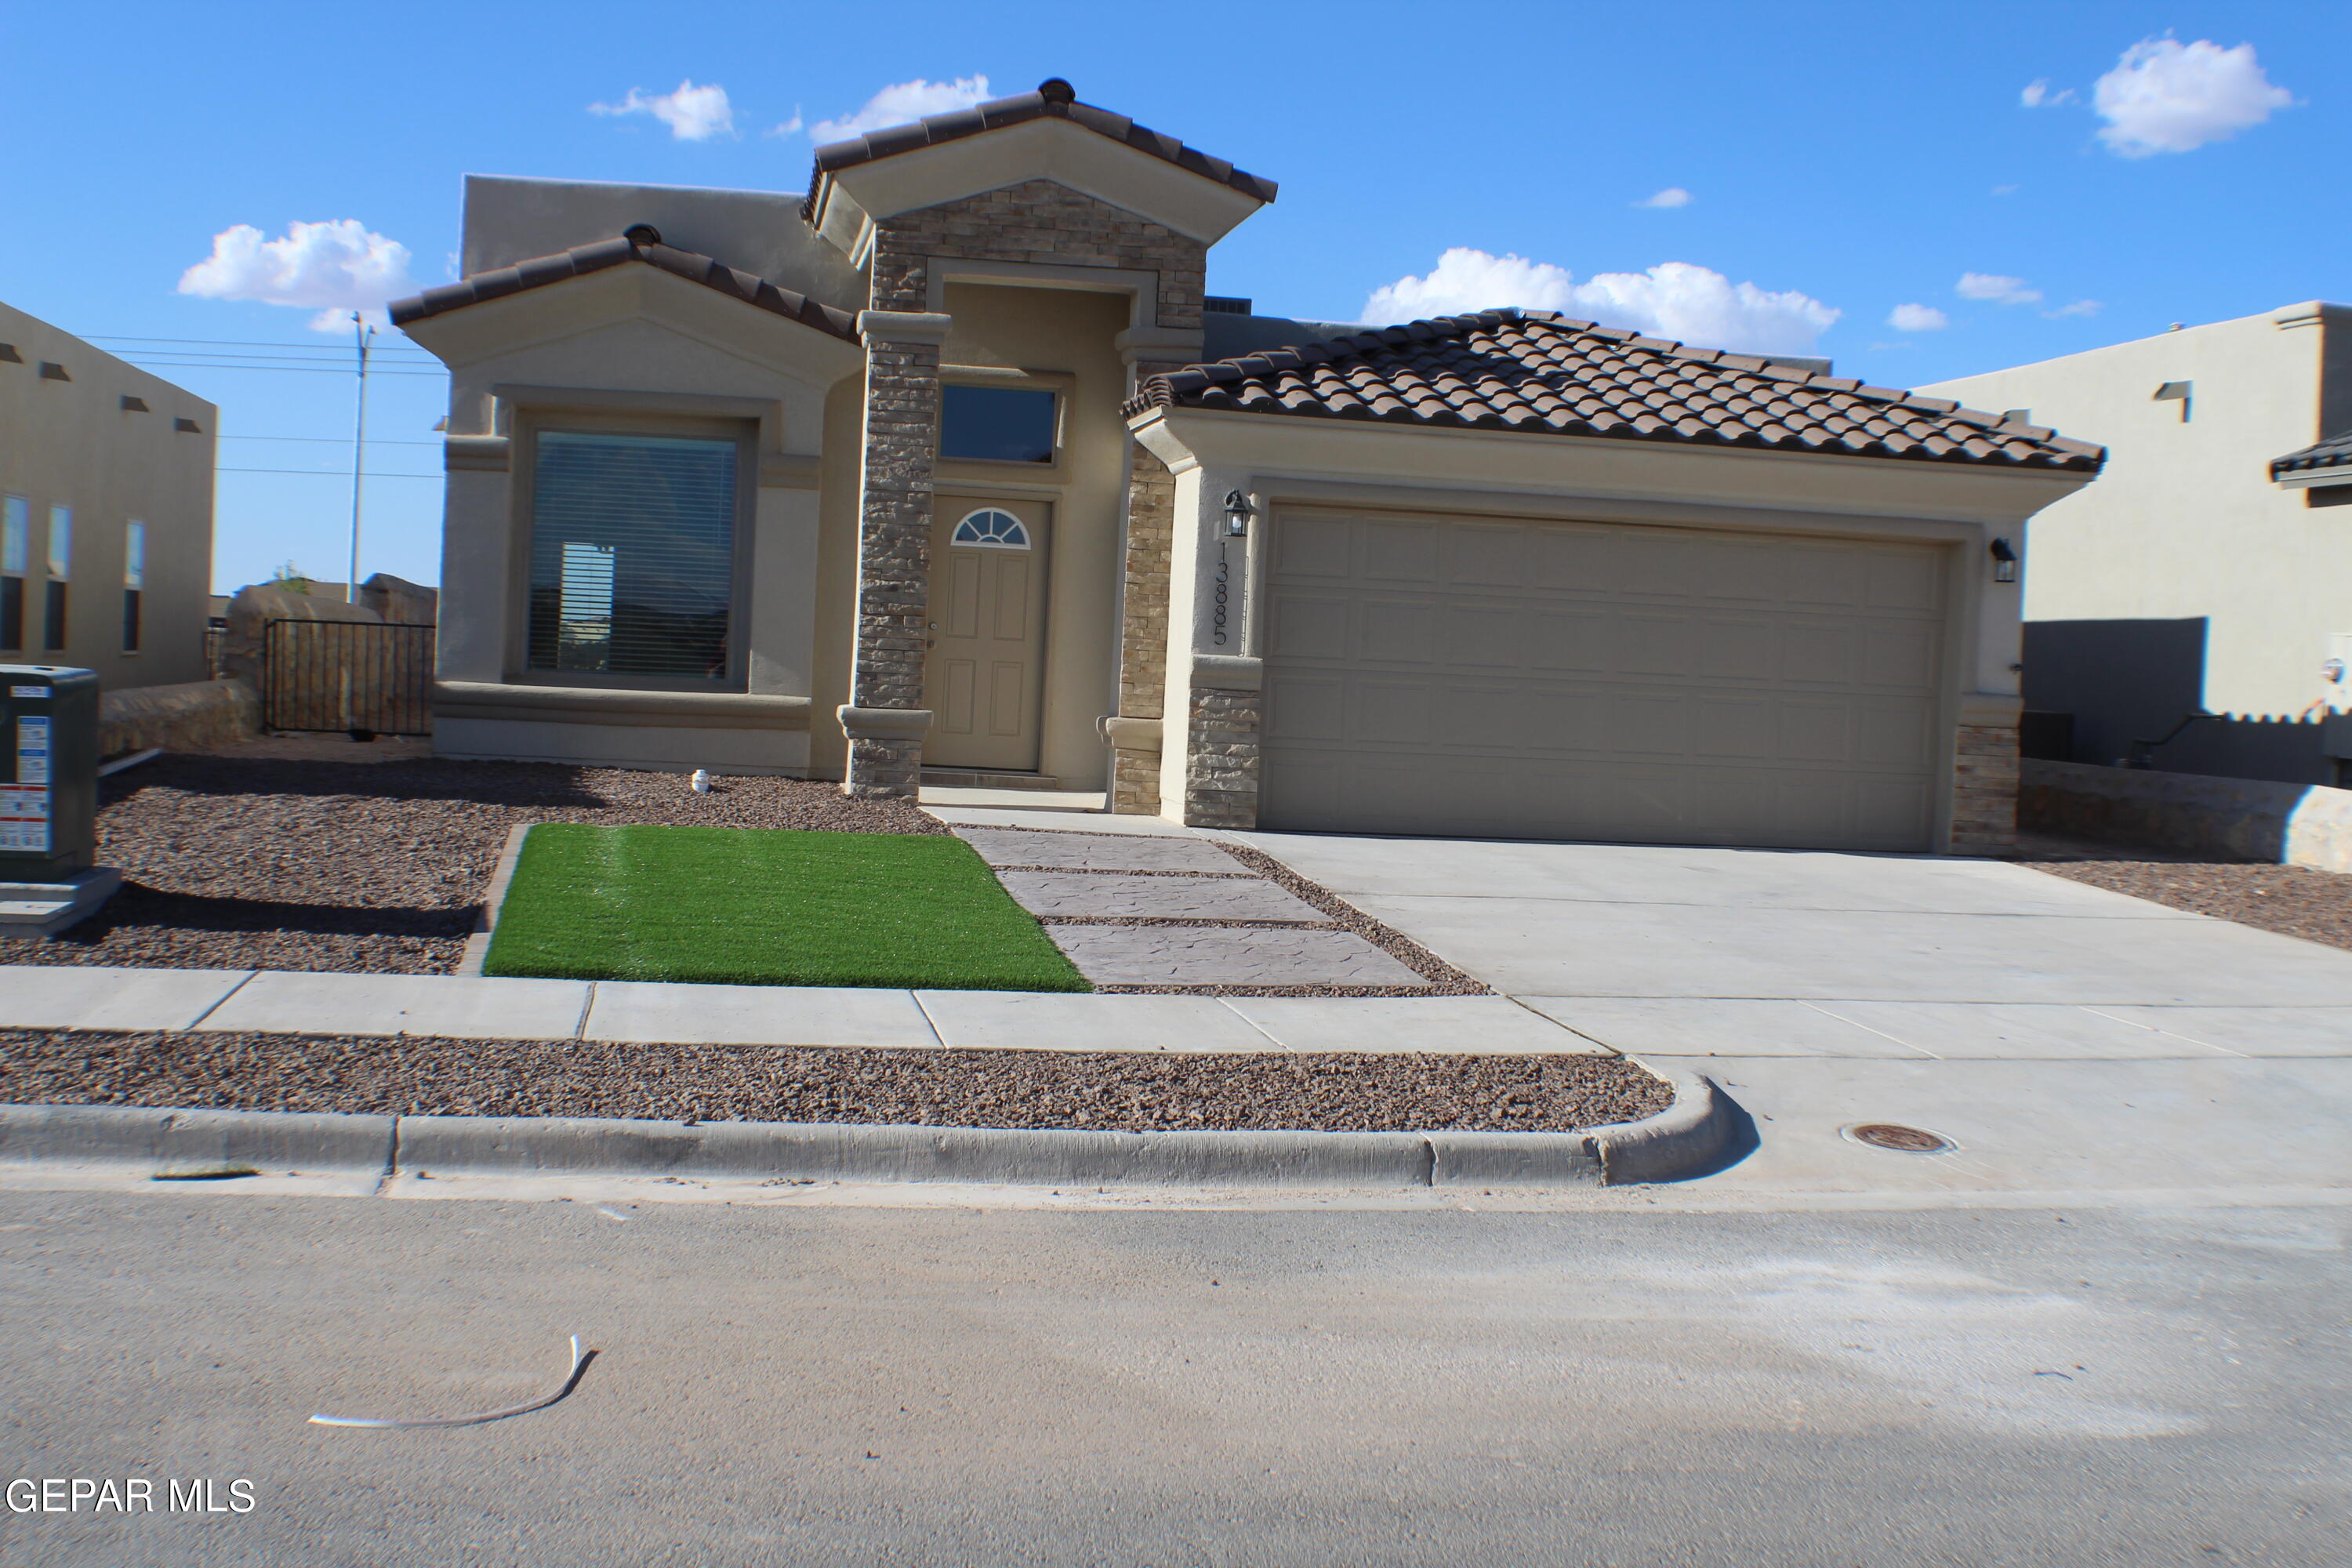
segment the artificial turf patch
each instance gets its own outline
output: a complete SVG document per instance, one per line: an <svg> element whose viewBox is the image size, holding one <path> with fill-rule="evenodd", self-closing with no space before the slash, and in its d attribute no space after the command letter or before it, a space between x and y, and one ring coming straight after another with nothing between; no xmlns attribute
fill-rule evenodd
<svg viewBox="0 0 2352 1568"><path fill-rule="evenodd" d="M1083 992L1091 988L1033 917L1012 900L973 849L956 837L677 826L541 824L528 831L483 966L487 975L761 984Z"/></svg>

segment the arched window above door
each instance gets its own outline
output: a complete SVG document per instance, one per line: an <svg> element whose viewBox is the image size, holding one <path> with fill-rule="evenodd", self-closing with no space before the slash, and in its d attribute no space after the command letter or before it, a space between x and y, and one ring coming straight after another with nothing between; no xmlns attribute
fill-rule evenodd
<svg viewBox="0 0 2352 1568"><path fill-rule="evenodd" d="M972 510L958 523L950 542L955 545L1024 550L1031 549L1031 539L1025 525L1013 514L999 509L985 508Z"/></svg>

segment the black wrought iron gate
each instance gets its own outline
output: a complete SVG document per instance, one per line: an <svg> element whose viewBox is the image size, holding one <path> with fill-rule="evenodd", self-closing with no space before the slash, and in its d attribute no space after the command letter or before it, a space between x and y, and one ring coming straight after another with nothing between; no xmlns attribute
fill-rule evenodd
<svg viewBox="0 0 2352 1568"><path fill-rule="evenodd" d="M264 725L270 730L350 732L363 735L422 735L430 733L430 697L436 627L432 625L273 619L264 628L263 668Z"/></svg>

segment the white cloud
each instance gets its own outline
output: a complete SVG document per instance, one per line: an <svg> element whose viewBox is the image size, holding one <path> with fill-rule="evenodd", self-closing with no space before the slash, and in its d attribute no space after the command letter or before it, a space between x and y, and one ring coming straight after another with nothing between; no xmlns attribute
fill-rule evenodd
<svg viewBox="0 0 2352 1568"><path fill-rule="evenodd" d="M2017 184L2009 184L1993 186L1990 192L1991 195L1998 197L2007 196L2015 193L2021 187Z"/></svg>
<svg viewBox="0 0 2352 1568"><path fill-rule="evenodd" d="M2021 93L2021 105L2025 108L2053 107L2077 101L2077 95L2073 89L2064 89L2052 93L2046 78L2031 82Z"/></svg>
<svg viewBox="0 0 2352 1568"><path fill-rule="evenodd" d="M316 223L292 222L284 237L269 240L255 226L238 224L215 236L211 256L185 270L177 285L180 293L207 298L254 301L319 310L310 325L320 331L343 331L355 310L382 325L384 302L416 289L408 273L411 253L400 244L369 229L355 218Z"/></svg>
<svg viewBox="0 0 2352 1568"><path fill-rule="evenodd" d="M845 140L932 115L950 112L988 100L992 95L987 76L978 75L939 83L922 79L889 85L879 90L854 113L837 120L820 121L808 129L813 141L821 145Z"/></svg>
<svg viewBox="0 0 2352 1568"><path fill-rule="evenodd" d="M1943 330L1948 325L1948 317L1940 310L1920 303L1902 303L1894 308L1887 320L1888 325L1904 331L1928 331Z"/></svg>
<svg viewBox="0 0 2352 1568"><path fill-rule="evenodd" d="M673 92L650 96L634 86L625 99L616 104L591 104L589 112L611 116L648 113L668 127L676 140L696 142L735 133L731 106L724 87L713 83L697 87L688 78Z"/></svg>
<svg viewBox="0 0 2352 1568"><path fill-rule="evenodd" d="M2103 302L2090 299L2082 299L2066 305L2043 312L2044 316L2051 319L2088 317L2097 314L2103 308Z"/></svg>
<svg viewBox="0 0 2352 1568"><path fill-rule="evenodd" d="M796 105L794 111L790 119L772 127L762 134L772 137L788 137L800 132L804 127L800 107Z"/></svg>
<svg viewBox="0 0 2352 1568"><path fill-rule="evenodd" d="M1691 193L1682 187L1667 187L1641 201L1632 204L1637 206L1651 208L1677 208L1688 205L1693 199Z"/></svg>
<svg viewBox="0 0 2352 1568"><path fill-rule="evenodd" d="M1690 263L1667 262L1640 273L1603 273L1579 284L1566 268L1510 255L1498 257L1469 247L1445 250L1429 275L1406 277L1372 291L1363 309L1367 321L1389 322L1509 306L1554 310L1704 346L1768 353L1809 352L1842 312L1798 291L1771 292Z"/></svg>
<svg viewBox="0 0 2352 1568"><path fill-rule="evenodd" d="M2144 40L2125 50L2116 68L2098 79L2094 89L2095 109L2107 123L2098 134L2113 152L2127 158L2186 152L2260 123L2295 101L2288 90L2270 84L2249 43L2227 50L2206 39L2185 45L2168 37Z"/></svg>
<svg viewBox="0 0 2352 1568"><path fill-rule="evenodd" d="M1962 298L2013 305L2037 303L2043 298L2042 291L2028 286L2023 279L1967 271L1956 284L1956 290Z"/></svg>

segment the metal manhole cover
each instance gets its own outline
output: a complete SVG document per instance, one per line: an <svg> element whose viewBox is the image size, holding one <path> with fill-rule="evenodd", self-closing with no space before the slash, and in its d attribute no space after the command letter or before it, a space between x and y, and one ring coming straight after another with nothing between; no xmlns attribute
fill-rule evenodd
<svg viewBox="0 0 2352 1568"><path fill-rule="evenodd" d="M1939 1153L1952 1151L1957 1146L1950 1140L1927 1130L1896 1124L1864 1123L1851 1125L1843 1130L1844 1135L1855 1142L1875 1148L1895 1152L1919 1153Z"/></svg>

